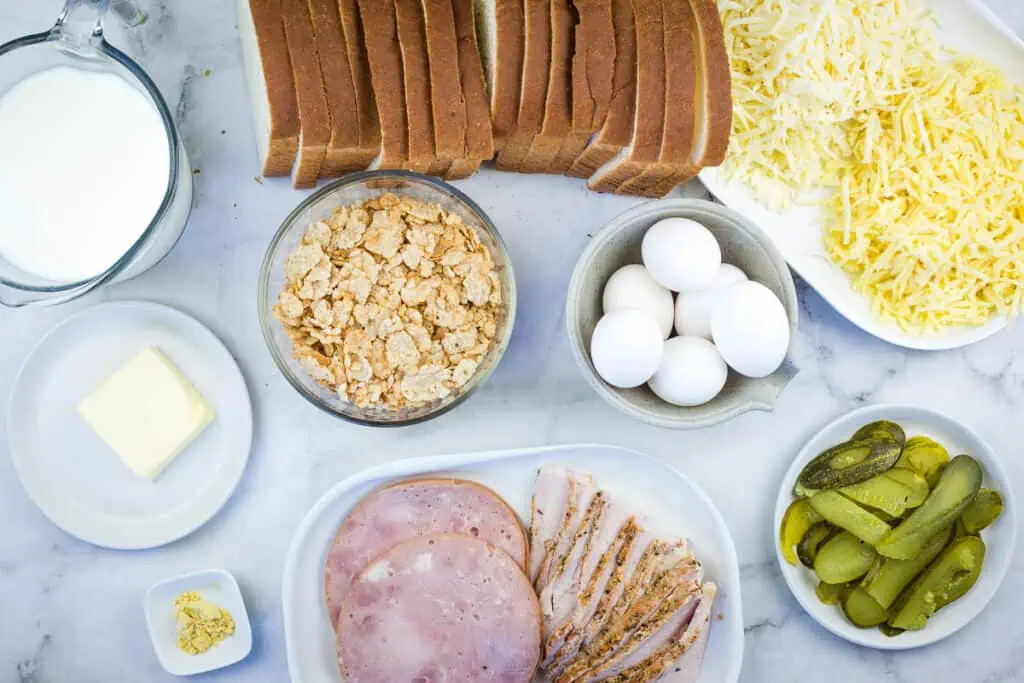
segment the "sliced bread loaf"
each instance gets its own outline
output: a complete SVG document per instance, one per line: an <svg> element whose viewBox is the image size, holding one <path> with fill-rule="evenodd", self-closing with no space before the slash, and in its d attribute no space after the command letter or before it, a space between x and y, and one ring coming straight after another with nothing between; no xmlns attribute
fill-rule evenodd
<svg viewBox="0 0 1024 683"><path fill-rule="evenodd" d="M572 4L577 17L572 62L572 130L564 140L551 168L552 172L566 174L573 163L586 147L592 136L603 124L607 116L612 94L615 62L615 41L612 0L573 0Z"/></svg>
<svg viewBox="0 0 1024 683"><path fill-rule="evenodd" d="M618 193L645 196L659 196L660 185L667 184L675 185L696 175L699 170L692 158L695 145L696 119L699 113L697 106L697 81L700 75L696 65L697 55L696 21L688 0L663 0L664 42L666 61L665 79L666 89L662 142L658 160L644 171L618 188Z"/></svg>
<svg viewBox="0 0 1024 683"><path fill-rule="evenodd" d="M540 130L534 139L527 157L520 168L521 172L550 173L556 157L572 127L572 62L576 16L572 9L571 0L550 0L550 10L551 54L544 117Z"/></svg>
<svg viewBox="0 0 1024 683"><path fill-rule="evenodd" d="M434 143L440 174L447 174L452 164L465 156L466 112L460 77L458 46L455 23L453 0L420 0L425 23L427 50L430 74L430 96L434 127Z"/></svg>
<svg viewBox="0 0 1024 683"><path fill-rule="evenodd" d="M297 188L306 188L315 186L319 177L331 136L330 115L321 72L309 10L306 0L282 0L283 19L299 112L300 128L296 161L292 171L293 185Z"/></svg>
<svg viewBox="0 0 1024 683"><path fill-rule="evenodd" d="M254 130L263 176L285 176L290 173L296 156L300 126L294 83L282 18L280 0L237 0L237 11L244 66L251 102Z"/></svg>
<svg viewBox="0 0 1024 683"><path fill-rule="evenodd" d="M720 16L713 0L690 0L689 4L695 21L694 31L697 56L695 63L697 69L695 141L691 153L691 167L695 169L691 175L683 174L667 178L650 191L653 196L663 196L706 166L715 166L721 164L728 148L732 120L731 77Z"/></svg>
<svg viewBox="0 0 1024 683"><path fill-rule="evenodd" d="M489 93L489 106L491 114L494 146L500 150L515 130L519 112L524 59L525 27L524 0L472 0L480 58Z"/></svg>
<svg viewBox="0 0 1024 683"><path fill-rule="evenodd" d="M632 134L629 144L595 172L587 182L589 188L603 192L613 192L626 182L644 171L651 164L658 160L664 126L665 90L665 53L663 35L662 0L632 0L636 26L637 59L634 121Z"/></svg>
<svg viewBox="0 0 1024 683"><path fill-rule="evenodd" d="M357 115L360 147L374 151L374 159L379 152L381 144L381 135L380 124L373 91L371 75L357 0L338 0L342 28L345 39L345 48L352 77Z"/></svg>
<svg viewBox="0 0 1024 683"><path fill-rule="evenodd" d="M370 164L370 169L402 169L408 166L408 134L405 101L403 67L393 0L358 0L359 15L363 31L374 97L380 122L381 136L381 147L377 157Z"/></svg>
<svg viewBox="0 0 1024 683"><path fill-rule="evenodd" d="M635 18L633 13L632 0L612 0L615 52L612 95L604 123L569 169L568 174L577 177L588 178L629 144L632 135L636 101L636 68L637 54Z"/></svg>
<svg viewBox="0 0 1024 683"><path fill-rule="evenodd" d="M494 143L490 110L488 105L484 73L479 56L479 47L474 22L472 0L452 0L458 48L459 72L465 110L465 147L464 158L453 162L446 176L450 179L464 178L473 173L479 166L481 161L491 159L494 155Z"/></svg>
<svg viewBox="0 0 1024 683"><path fill-rule="evenodd" d="M437 175L447 169L448 164L441 164L435 153L434 128L431 98L431 86L424 15L420 0L394 0L398 33L403 65L403 76L408 135L408 170Z"/></svg>
<svg viewBox="0 0 1024 683"><path fill-rule="evenodd" d="M337 0L308 0L309 8L330 116L331 136L320 176L333 176L365 168L377 154L376 146L361 146L359 136L360 132L355 90Z"/></svg>
<svg viewBox="0 0 1024 683"><path fill-rule="evenodd" d="M550 0L522 0L524 4L524 60L520 96L520 102L515 131L506 141L497 159L497 169L505 171L519 171L528 156L533 139L540 130L544 119L545 104L551 57Z"/></svg>

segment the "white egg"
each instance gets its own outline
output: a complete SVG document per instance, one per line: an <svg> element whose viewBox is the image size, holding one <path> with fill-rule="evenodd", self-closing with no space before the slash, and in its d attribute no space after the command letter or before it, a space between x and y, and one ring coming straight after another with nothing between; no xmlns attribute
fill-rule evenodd
<svg viewBox="0 0 1024 683"><path fill-rule="evenodd" d="M748 377L757 378L769 375L779 367L785 358L790 342L789 323L785 309L776 295L761 283L747 281L732 285L720 295L714 303L711 319L712 338L720 353L731 368Z"/></svg>
<svg viewBox="0 0 1024 683"><path fill-rule="evenodd" d="M641 248L643 262L653 278L664 287L674 292L703 289L711 285L721 263L721 249L713 234L701 224L686 218L668 218L655 223L644 235Z"/></svg>
<svg viewBox="0 0 1024 683"><path fill-rule="evenodd" d="M663 339L667 339L671 333L674 317L673 300L671 292L657 283L640 263L621 267L608 280L603 291L603 312L606 313L627 308L635 308L649 312L658 322Z"/></svg>
<svg viewBox="0 0 1024 683"><path fill-rule="evenodd" d="M704 290L680 292L676 300L674 318L676 332L680 335L696 336L711 339L710 317L714 300L725 288L733 284L747 280L747 276L738 268L730 264L722 263L710 287Z"/></svg>
<svg viewBox="0 0 1024 683"><path fill-rule="evenodd" d="M704 338L683 336L670 339L666 341L661 363L648 385L657 396L671 404L688 407L701 405L708 402L720 393L726 382L728 370L725 362L714 345Z"/></svg>
<svg viewBox="0 0 1024 683"><path fill-rule="evenodd" d="M591 358L598 373L607 383L620 388L630 388L642 385L650 379L658 368L662 357L664 342L659 325L650 313L637 309L624 309L604 314L595 327L591 341Z"/></svg>

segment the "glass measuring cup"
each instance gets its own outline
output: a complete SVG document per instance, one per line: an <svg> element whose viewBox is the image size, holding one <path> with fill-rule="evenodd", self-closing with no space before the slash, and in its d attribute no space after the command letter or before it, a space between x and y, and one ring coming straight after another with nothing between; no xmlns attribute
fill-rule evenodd
<svg viewBox="0 0 1024 683"><path fill-rule="evenodd" d="M173 247L181 235L188 220L192 199L192 175L188 160L168 107L154 82L138 64L105 40L103 23L111 0L65 0L65 4L54 26L49 31L25 36L0 45L0 97L14 85L35 74L59 66L112 74L122 79L150 100L163 123L169 152L169 172L162 202L147 227L122 256L106 270L92 277L75 282L54 282L24 271L0 256L0 305L11 307L62 303L78 297L106 284L128 279L140 274L160 261ZM121 17L130 17L129 5L123 0L113 0ZM53 169L55 173L72 174L90 172L88 168Z"/></svg>

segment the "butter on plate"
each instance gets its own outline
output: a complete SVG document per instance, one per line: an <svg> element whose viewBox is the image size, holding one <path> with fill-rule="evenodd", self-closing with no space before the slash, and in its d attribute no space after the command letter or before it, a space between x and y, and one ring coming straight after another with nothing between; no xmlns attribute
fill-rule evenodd
<svg viewBox="0 0 1024 683"><path fill-rule="evenodd" d="M78 412L92 428L117 454L124 463L138 476L152 480L211 423L215 416L215 411L184 374L157 349L151 347L142 351L100 385L78 405Z"/></svg>

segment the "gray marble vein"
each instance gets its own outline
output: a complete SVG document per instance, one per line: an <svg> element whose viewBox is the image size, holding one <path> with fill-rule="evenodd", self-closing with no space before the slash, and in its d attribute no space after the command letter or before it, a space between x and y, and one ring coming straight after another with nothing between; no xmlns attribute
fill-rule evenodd
<svg viewBox="0 0 1024 683"><path fill-rule="evenodd" d="M295 394L275 369L262 341L255 313L255 290L260 259L273 230L302 196L283 183L259 180L232 1L144 0L146 22L133 30L111 25L110 39L139 59L159 83L178 119L195 170L196 206L191 223L176 251L145 276L61 308L0 313L0 413L7 413L8 393L22 359L46 330L72 312L108 298L157 300L179 307L212 327L238 359L253 393L256 429L251 465L232 501L210 524L178 543L150 552L110 552L89 547L51 526L24 494L4 452L0 462L0 683L138 683L176 680L161 670L146 635L141 599L151 584L178 573L222 565L240 580L254 626L254 653L242 664L194 680L282 683L288 679L283 635L280 579L289 540L308 507L334 482L371 464L407 456L585 441L607 442L646 451L683 470L715 500L734 536L741 563L747 644L743 683L936 683L997 683L1024 679L1024 565L1018 557L994 602L972 625L940 645L915 652L889 654L854 647L822 630L790 596L775 565L771 516L777 487L793 455L814 430L849 409L876 401L913 403L947 412L978 430L1001 455L1022 496L1021 418L1024 395L1024 329L1019 322L1006 332L962 351L928 354L903 351L867 336L842 319L812 290L800 283L800 329L794 357L802 371L771 414L748 414L725 426L687 434L647 428L618 414L592 393L575 368L563 328L562 297L574 263L589 235L635 200L588 194L577 180L521 177L484 172L460 185L492 216L508 242L519 278L520 314L510 351L493 378L469 404L433 422L399 431L379 431L345 424L320 413ZM59 0L0 0L0 41L45 28L56 16ZM989 0L991 7L1016 31L1024 35L1024 4L1019 0Z"/></svg>

